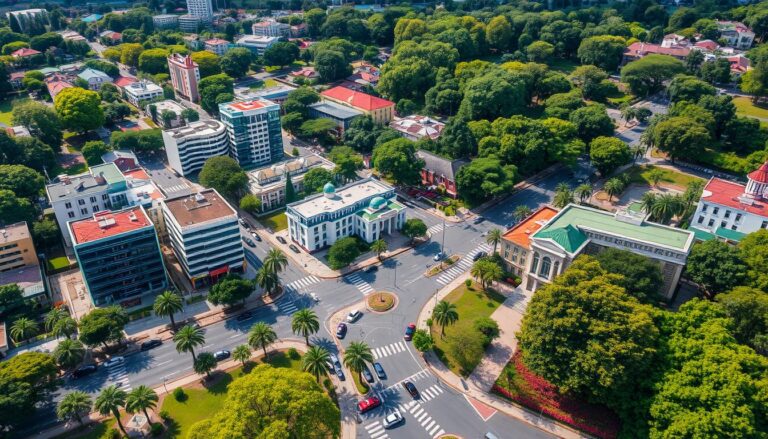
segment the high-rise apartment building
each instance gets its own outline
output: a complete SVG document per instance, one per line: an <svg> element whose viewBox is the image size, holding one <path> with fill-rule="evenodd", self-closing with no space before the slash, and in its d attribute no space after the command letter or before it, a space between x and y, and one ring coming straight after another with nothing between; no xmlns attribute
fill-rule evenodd
<svg viewBox="0 0 768 439"><path fill-rule="evenodd" d="M213 19L213 10L211 0L187 0L187 8L188 14L199 18L204 24L208 24L212 23Z"/></svg>
<svg viewBox="0 0 768 439"><path fill-rule="evenodd" d="M220 104L219 109L221 120L226 127L230 143L230 155L237 160L243 168L251 168L279 161L283 158L283 148L280 118L280 106L268 100L260 98L253 100Z"/></svg>
<svg viewBox="0 0 768 439"><path fill-rule="evenodd" d="M24 298L42 302L48 301L45 284L39 262L30 231L25 221L0 227L0 286L16 284L21 290Z"/></svg>
<svg viewBox="0 0 768 439"><path fill-rule="evenodd" d="M162 135L168 160L170 167L180 174L185 176L200 171L208 158L227 155L229 151L229 139L223 122L213 119L189 123L183 127L163 131Z"/></svg>
<svg viewBox="0 0 768 439"><path fill-rule="evenodd" d="M170 76L174 90L183 97L191 101L195 102L199 100L198 83L200 79L198 64L193 61L190 55L183 55L175 53L169 56L168 63Z"/></svg>

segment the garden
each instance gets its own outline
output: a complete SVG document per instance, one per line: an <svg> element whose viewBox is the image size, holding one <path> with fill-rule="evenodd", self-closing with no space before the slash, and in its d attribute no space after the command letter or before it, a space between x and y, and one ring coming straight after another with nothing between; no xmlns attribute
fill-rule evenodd
<svg viewBox="0 0 768 439"><path fill-rule="evenodd" d="M287 222L287 218L285 214L285 210L281 210L283 209L261 216L257 217L257 219L263 226L268 228L274 233L287 229L288 225Z"/></svg>

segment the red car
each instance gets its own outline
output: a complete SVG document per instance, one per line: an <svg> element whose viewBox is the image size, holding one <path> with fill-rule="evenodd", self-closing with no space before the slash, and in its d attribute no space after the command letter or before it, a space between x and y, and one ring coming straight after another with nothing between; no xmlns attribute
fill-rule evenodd
<svg viewBox="0 0 768 439"><path fill-rule="evenodd" d="M364 413L376 408L380 406L381 402L379 398L374 396L361 401L358 404L358 408L360 413Z"/></svg>
<svg viewBox="0 0 768 439"><path fill-rule="evenodd" d="M416 328L415 324L411 323L407 327L405 331L404 339L407 341L411 340L416 329Z"/></svg>

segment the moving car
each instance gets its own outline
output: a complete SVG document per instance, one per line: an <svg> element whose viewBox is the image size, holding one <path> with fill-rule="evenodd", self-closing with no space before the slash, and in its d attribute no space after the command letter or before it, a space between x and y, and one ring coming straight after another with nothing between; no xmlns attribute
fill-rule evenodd
<svg viewBox="0 0 768 439"><path fill-rule="evenodd" d="M250 247L255 247L255 243L250 238L246 237L242 237L242 240Z"/></svg>
<svg viewBox="0 0 768 439"><path fill-rule="evenodd" d="M257 242L261 242L262 240L260 236L255 232L254 233L252 230L251 235Z"/></svg>
<svg viewBox="0 0 768 439"><path fill-rule="evenodd" d="M253 313L250 311L245 311L237 316L236 319L238 321L244 321L252 318L253 317Z"/></svg>
<svg viewBox="0 0 768 439"><path fill-rule="evenodd" d="M480 251L473 256L473 261L477 261L482 258L487 256L487 253L484 251Z"/></svg>
<svg viewBox="0 0 768 439"><path fill-rule="evenodd" d="M415 334L416 327L414 323L410 323L406 328L404 336L405 341L409 341L412 339L414 332Z"/></svg>
<svg viewBox="0 0 768 439"><path fill-rule="evenodd" d="M433 259L435 261L440 261L444 256L443 252L441 251L436 254Z"/></svg>
<svg viewBox="0 0 768 439"><path fill-rule="evenodd" d="M242 218L238 218L238 221L241 226L246 227L246 223L244 219Z"/></svg>
<svg viewBox="0 0 768 439"><path fill-rule="evenodd" d="M403 416L396 410L385 417L383 424L383 426L386 430L392 428L400 423L404 420Z"/></svg>
<svg viewBox="0 0 768 439"><path fill-rule="evenodd" d="M357 309L353 309L348 315L346 319L348 323L354 323L362 317L362 312Z"/></svg>
<svg viewBox="0 0 768 439"><path fill-rule="evenodd" d="M379 379L383 380L386 379L386 374L383 368L380 363L376 362L373 365L374 370L376 373Z"/></svg>
<svg viewBox="0 0 768 439"><path fill-rule="evenodd" d="M377 397L373 396L359 402L358 405L358 409L360 413L365 413L380 406L382 401Z"/></svg>
<svg viewBox="0 0 768 439"><path fill-rule="evenodd" d="M221 350L219 351L218 351L213 354L214 358L218 361L221 361L226 359L230 357L231 355L230 351L226 350Z"/></svg>
<svg viewBox="0 0 768 439"><path fill-rule="evenodd" d="M337 338L342 339L344 338L347 332L347 325L343 322L338 324L337 328L336 333Z"/></svg>
<svg viewBox="0 0 768 439"><path fill-rule="evenodd" d="M85 365L80 367L73 372L72 377L74 379L80 378L91 374L97 372L97 365L93 364L88 364L90 365Z"/></svg>
<svg viewBox="0 0 768 439"><path fill-rule="evenodd" d="M473 225L474 223L475 225L483 223L485 220L485 218L481 216L477 216L473 221Z"/></svg>
<svg viewBox="0 0 768 439"><path fill-rule="evenodd" d="M363 366L362 374L365 379L368 383L374 383L375 381L373 376L367 366L365 366L364 368Z"/></svg>
<svg viewBox="0 0 768 439"><path fill-rule="evenodd" d="M300 253L300 251L294 244L290 244L289 247L292 251L298 254Z"/></svg>
<svg viewBox="0 0 768 439"><path fill-rule="evenodd" d="M412 397L414 399L419 399L420 395L418 391L413 383L409 381L404 381L403 385L408 392Z"/></svg>
<svg viewBox="0 0 768 439"><path fill-rule="evenodd" d="M338 358L335 354L330 354L329 359L332 364L336 374L338 378L342 381L346 380L345 379L344 373L342 367Z"/></svg>
<svg viewBox="0 0 768 439"><path fill-rule="evenodd" d="M154 348L161 345L162 341L159 339L151 339L141 344L140 349L142 351L146 351Z"/></svg>
<svg viewBox="0 0 768 439"><path fill-rule="evenodd" d="M104 367L111 368L125 363L125 358L121 356L117 356L108 360L103 363Z"/></svg>
<svg viewBox="0 0 768 439"><path fill-rule="evenodd" d="M277 238L276 238L280 243L285 244L286 244L286 240L281 236L277 236Z"/></svg>

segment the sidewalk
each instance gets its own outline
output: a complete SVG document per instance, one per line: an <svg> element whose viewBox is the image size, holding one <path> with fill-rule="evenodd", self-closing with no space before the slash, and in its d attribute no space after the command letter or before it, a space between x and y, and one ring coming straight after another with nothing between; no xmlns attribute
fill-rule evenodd
<svg viewBox="0 0 768 439"><path fill-rule="evenodd" d="M489 406L508 415L558 437L572 439L590 437L565 425L540 415L524 407L513 404L489 394L485 389L488 382L492 385L498 374L491 378L497 369L499 374L508 360L512 355L517 342L513 339L506 347L502 342L494 342L479 366L475 370L468 380L456 375L441 362L433 352L426 352L423 356L428 368L443 382L456 390ZM431 315L436 304L470 277L469 273L465 273L438 291L433 300L428 301L419 314L417 325L419 329L428 329L426 322ZM496 312L500 312L506 318L512 318L518 321L499 323L503 334L498 340L503 339L505 334L514 334L519 328L523 316L511 306L519 300L513 294L492 316L496 320ZM502 287L499 291L505 294L511 294L511 288L506 290ZM514 317L515 313L520 317Z"/></svg>

